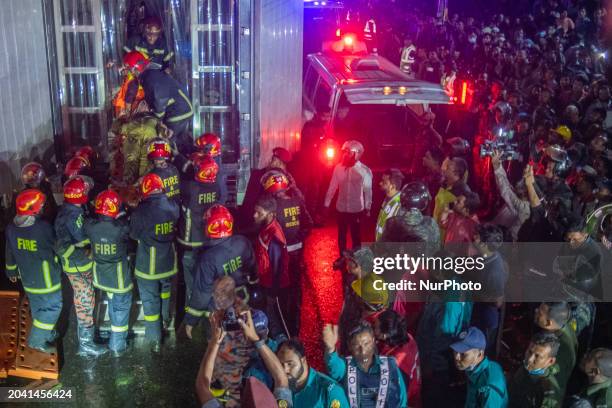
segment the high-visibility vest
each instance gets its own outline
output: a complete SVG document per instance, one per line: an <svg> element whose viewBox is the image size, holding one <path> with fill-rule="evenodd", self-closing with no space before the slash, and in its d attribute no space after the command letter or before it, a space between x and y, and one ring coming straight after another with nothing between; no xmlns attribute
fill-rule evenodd
<svg viewBox="0 0 612 408"><path fill-rule="evenodd" d="M369 19L366 23L364 29L364 38L368 40L371 40L376 33L376 24L374 20L373 19Z"/></svg>
<svg viewBox="0 0 612 408"><path fill-rule="evenodd" d="M125 98L130 84L132 80L136 80L132 73L128 73L125 77L123 82L118 92L113 100L113 106L115 110L115 116L119 116L126 107L127 104ZM143 87L139 85L135 100L133 102L130 107L130 111L131 110L135 109L139 102L144 99L144 92Z"/></svg>

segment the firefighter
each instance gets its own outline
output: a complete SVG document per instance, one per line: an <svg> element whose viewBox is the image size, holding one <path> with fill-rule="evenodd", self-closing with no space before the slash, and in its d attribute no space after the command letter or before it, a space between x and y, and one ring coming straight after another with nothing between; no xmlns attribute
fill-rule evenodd
<svg viewBox="0 0 612 408"><path fill-rule="evenodd" d="M150 172L158 175L162 180L166 196L170 199L175 201L180 205L180 182L179 173L177 169L173 164L169 163L172 155L172 151L170 145L166 140L159 138L155 139L149 144L147 157L153 165L153 168Z"/></svg>
<svg viewBox="0 0 612 408"><path fill-rule="evenodd" d="M168 48L165 36L163 34L163 29L161 20L156 17L148 17L143 21L144 27L144 31L143 35L134 36L128 39L127 43L123 48L126 54L135 51L139 52L153 63L158 65L159 69L166 70L169 74L169 69L174 53Z"/></svg>
<svg viewBox="0 0 612 408"><path fill-rule="evenodd" d="M92 268L93 264L88 247L90 243L84 232L85 205L87 204L89 192L93 186L93 182L86 176L77 175L67 180L63 188L64 202L55 221L55 230L58 240L57 245L61 258L63 270L67 275L73 289L73 298L78 323L79 355L85 355L95 357L102 355L108 351L105 347L95 344L94 340L95 330L93 314L95 306L95 294L93 284Z"/></svg>
<svg viewBox="0 0 612 408"><path fill-rule="evenodd" d="M56 238L52 225L41 217L47 196L40 190L36 189L26 189L17 196L16 203L16 215L13 221L6 226L6 274L13 284L20 278L29 301L32 318L32 327L27 340L28 347L47 353L53 350L53 343L58 335L54 328L62 308L61 281L61 267L57 260L55 249Z"/></svg>
<svg viewBox="0 0 612 408"><path fill-rule="evenodd" d="M212 296L213 292L213 284L219 277L230 276L235 280L237 294L247 303L249 299L247 285L256 283L254 252L251 244L246 237L239 235L233 235L234 219L227 208L218 204L209 208L204 216L204 225L206 237L210 240L205 249L197 253L192 294L188 302L184 321L187 336L191 338L192 329L199 321L202 316L208 316L214 308Z"/></svg>
<svg viewBox="0 0 612 408"><path fill-rule="evenodd" d="M164 192L164 185L162 179L156 173L149 173L142 178L140 185L140 192L143 198L132 215L130 223L130 237L138 242L135 269L140 297L142 303L145 322L145 338L150 342L152 352L157 353L161 351L162 324L160 318L167 328L170 322L171 277L177 273L177 259L174 243L176 223L179 217L179 207L174 200L169 200Z"/></svg>
<svg viewBox="0 0 612 408"><path fill-rule="evenodd" d="M211 156L218 166L217 181L219 183L220 191L220 195L218 200L220 204L225 205L227 198L227 176L223 168L221 152L222 154L221 140L218 136L212 133L204 133L194 141L195 152L190 156L190 160L193 164L195 158L199 156Z"/></svg>
<svg viewBox="0 0 612 408"><path fill-rule="evenodd" d="M65 181L69 179L78 175L91 175L91 163L86 157L80 156L74 156L66 163L63 176L63 180Z"/></svg>
<svg viewBox="0 0 612 408"><path fill-rule="evenodd" d="M270 170L262 177L261 182L266 193L273 195L276 200L276 218L282 229L286 242L289 259L288 267L290 284L289 289L292 301L289 305L288 311L286 315L288 328L291 335L297 335L298 329L299 308L301 301L301 277L304 270L304 262L303 249L305 240L310 232L313 222L305 208L304 200L299 197L289 194L289 182L284 173L274 170Z"/></svg>
<svg viewBox="0 0 612 408"><path fill-rule="evenodd" d="M210 156L202 156L194 159L194 175L193 180L184 180L181 184L181 215L178 226L178 241L180 245L180 253L186 287L187 299L190 299L193 282L193 275L195 263L195 249L202 247L207 241L203 226L203 218L206 211L212 206L219 203L221 191L217 178L219 166Z"/></svg>
<svg viewBox="0 0 612 408"><path fill-rule="evenodd" d="M154 69L147 69L150 60L137 51L131 51L124 56L124 63L138 79L144 90L144 98L149 108L172 132L172 137L181 153L190 151L192 143L191 136L186 133L193 115L193 111L190 99L186 91L182 89L178 82L165 72Z"/></svg>
<svg viewBox="0 0 612 408"><path fill-rule="evenodd" d="M253 217L256 224L259 228L259 232L254 248L258 272L259 282L265 292L266 298L266 313L270 320L270 334L274 338L284 334L289 338L290 334L285 319L289 317L290 312L289 307L290 303L297 303L297 300L292 298L289 288L291 284L289 273L289 255L287 249L287 242L283 230L276 217L277 207L276 199L270 195L264 195L258 199L255 205Z"/></svg>
<svg viewBox="0 0 612 408"><path fill-rule="evenodd" d="M47 179L46 174L42 165L36 162L30 162L23 166L21 173L21 180L25 189L39 189L47 198L41 215L44 220L52 223L57 213L57 205L54 198L51 185ZM15 202L13 202L13 208L9 213L13 217L16 213L16 209ZM14 197L18 196L16 190L14 196Z"/></svg>
<svg viewBox="0 0 612 408"><path fill-rule="evenodd" d="M96 217L86 219L84 228L85 232L91 243L94 264L93 268L93 285L97 288L106 292L108 299L108 309L111 322L111 332L109 347L114 356L118 357L126 352L129 318L132 301L132 293L133 285L131 269L128 263L128 249L129 227L125 219L121 219L121 201L118 194L112 190L105 190L98 194L95 201L95 209Z"/></svg>

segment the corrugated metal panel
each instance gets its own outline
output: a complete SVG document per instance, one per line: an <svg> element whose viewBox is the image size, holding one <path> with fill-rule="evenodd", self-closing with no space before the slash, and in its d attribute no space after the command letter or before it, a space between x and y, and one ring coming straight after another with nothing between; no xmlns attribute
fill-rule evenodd
<svg viewBox="0 0 612 408"><path fill-rule="evenodd" d="M3 1L0 16L0 95L0 171L0 191L4 193L8 192L17 185L21 166L32 159L36 158L47 163L54 154L52 120L50 103L48 69L46 58L42 4L41 0L22 0L18 1Z"/></svg>
<svg viewBox="0 0 612 408"><path fill-rule="evenodd" d="M303 22L303 0L262 0L257 4L255 25L258 29L255 52L257 63L256 68L259 72L256 85L256 98L259 126L259 167L265 165L270 158L272 149L277 146L283 146L293 151L299 147L299 134L302 124L302 44Z"/></svg>

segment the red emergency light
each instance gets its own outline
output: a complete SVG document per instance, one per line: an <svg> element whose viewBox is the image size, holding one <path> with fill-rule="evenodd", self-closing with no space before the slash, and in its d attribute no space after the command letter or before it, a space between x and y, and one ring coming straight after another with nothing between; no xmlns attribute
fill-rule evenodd
<svg viewBox="0 0 612 408"><path fill-rule="evenodd" d="M467 93L468 84L467 81L462 81L461 88L461 97L460 102L463 106L466 103Z"/></svg>
<svg viewBox="0 0 612 408"><path fill-rule="evenodd" d="M330 160L332 160L334 158L336 153L335 148L331 147L327 147L326 152L326 157Z"/></svg>
<svg viewBox="0 0 612 408"><path fill-rule="evenodd" d="M343 40L345 47L351 47L354 45L355 41L355 37L354 35L346 34L348 35L344 35Z"/></svg>

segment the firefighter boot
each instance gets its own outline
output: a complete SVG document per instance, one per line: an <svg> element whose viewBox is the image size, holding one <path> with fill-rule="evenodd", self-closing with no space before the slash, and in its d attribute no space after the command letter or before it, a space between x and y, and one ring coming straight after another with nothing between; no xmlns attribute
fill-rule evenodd
<svg viewBox="0 0 612 408"><path fill-rule="evenodd" d="M86 356L97 357L104 354L109 350L106 347L99 345L94 342L94 326L86 328L84 327L78 326L78 331L79 349L77 354L81 356Z"/></svg>
<svg viewBox="0 0 612 408"><path fill-rule="evenodd" d="M127 332L111 332L109 344L109 348L112 353L113 357L119 357L123 355L127 350Z"/></svg>

